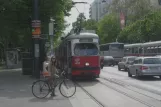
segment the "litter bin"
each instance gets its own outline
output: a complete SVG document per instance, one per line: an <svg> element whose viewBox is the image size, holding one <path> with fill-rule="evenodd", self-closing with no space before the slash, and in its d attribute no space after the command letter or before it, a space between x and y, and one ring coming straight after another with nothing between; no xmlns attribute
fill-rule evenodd
<svg viewBox="0 0 161 107"><path fill-rule="evenodd" d="M29 52L23 52L22 55L22 74L25 75L32 75L33 67L33 58L31 57L31 53Z"/></svg>

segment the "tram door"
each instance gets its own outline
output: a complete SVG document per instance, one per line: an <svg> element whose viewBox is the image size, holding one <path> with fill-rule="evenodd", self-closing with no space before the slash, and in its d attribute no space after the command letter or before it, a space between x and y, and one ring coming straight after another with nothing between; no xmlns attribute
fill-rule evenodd
<svg viewBox="0 0 161 107"><path fill-rule="evenodd" d="M71 67L72 63L71 65L72 60L72 56L71 47L71 41L68 41L67 44L67 61L68 69L68 73L71 73Z"/></svg>

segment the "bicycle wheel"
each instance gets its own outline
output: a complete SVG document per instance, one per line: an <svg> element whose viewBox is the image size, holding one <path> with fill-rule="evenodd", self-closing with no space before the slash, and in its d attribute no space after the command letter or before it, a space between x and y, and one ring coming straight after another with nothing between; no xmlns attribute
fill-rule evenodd
<svg viewBox="0 0 161 107"><path fill-rule="evenodd" d="M39 80L35 82L34 82L32 86L32 94L37 98L45 98L50 92L50 88L47 82L43 80Z"/></svg>
<svg viewBox="0 0 161 107"><path fill-rule="evenodd" d="M76 86L74 82L69 79L65 79L59 86L59 90L61 94L62 95L67 98L71 97L75 94L76 90Z"/></svg>

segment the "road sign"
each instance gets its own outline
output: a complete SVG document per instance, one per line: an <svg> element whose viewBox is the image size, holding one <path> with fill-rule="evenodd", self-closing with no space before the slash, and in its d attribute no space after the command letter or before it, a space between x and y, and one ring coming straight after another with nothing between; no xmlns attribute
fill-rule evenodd
<svg viewBox="0 0 161 107"><path fill-rule="evenodd" d="M32 23L32 27L41 27L41 21L39 20L33 20Z"/></svg>
<svg viewBox="0 0 161 107"><path fill-rule="evenodd" d="M39 27L34 27L36 28L32 28L32 33L33 37L35 35L40 35L41 33L41 28Z"/></svg>
<svg viewBox="0 0 161 107"><path fill-rule="evenodd" d="M39 20L33 20L32 23L32 35L35 39L36 38L40 37L41 33L41 21Z"/></svg>

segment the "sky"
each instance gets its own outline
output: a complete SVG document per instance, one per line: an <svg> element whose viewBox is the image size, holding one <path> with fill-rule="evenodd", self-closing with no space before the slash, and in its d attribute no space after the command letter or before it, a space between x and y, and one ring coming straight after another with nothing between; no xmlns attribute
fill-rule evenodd
<svg viewBox="0 0 161 107"><path fill-rule="evenodd" d="M69 24L71 25L67 28L66 27L65 33L68 33L72 28L72 23L76 21L78 14L79 16L79 12L82 13L83 12L86 18L89 19L89 12L90 4L95 0L73 0L71 1L78 2L83 2L81 1L86 2L88 2L88 4L76 4L76 8L74 7L71 9L70 14L72 14L68 17L65 17L65 19L68 23ZM78 8L78 12L77 10Z"/></svg>

